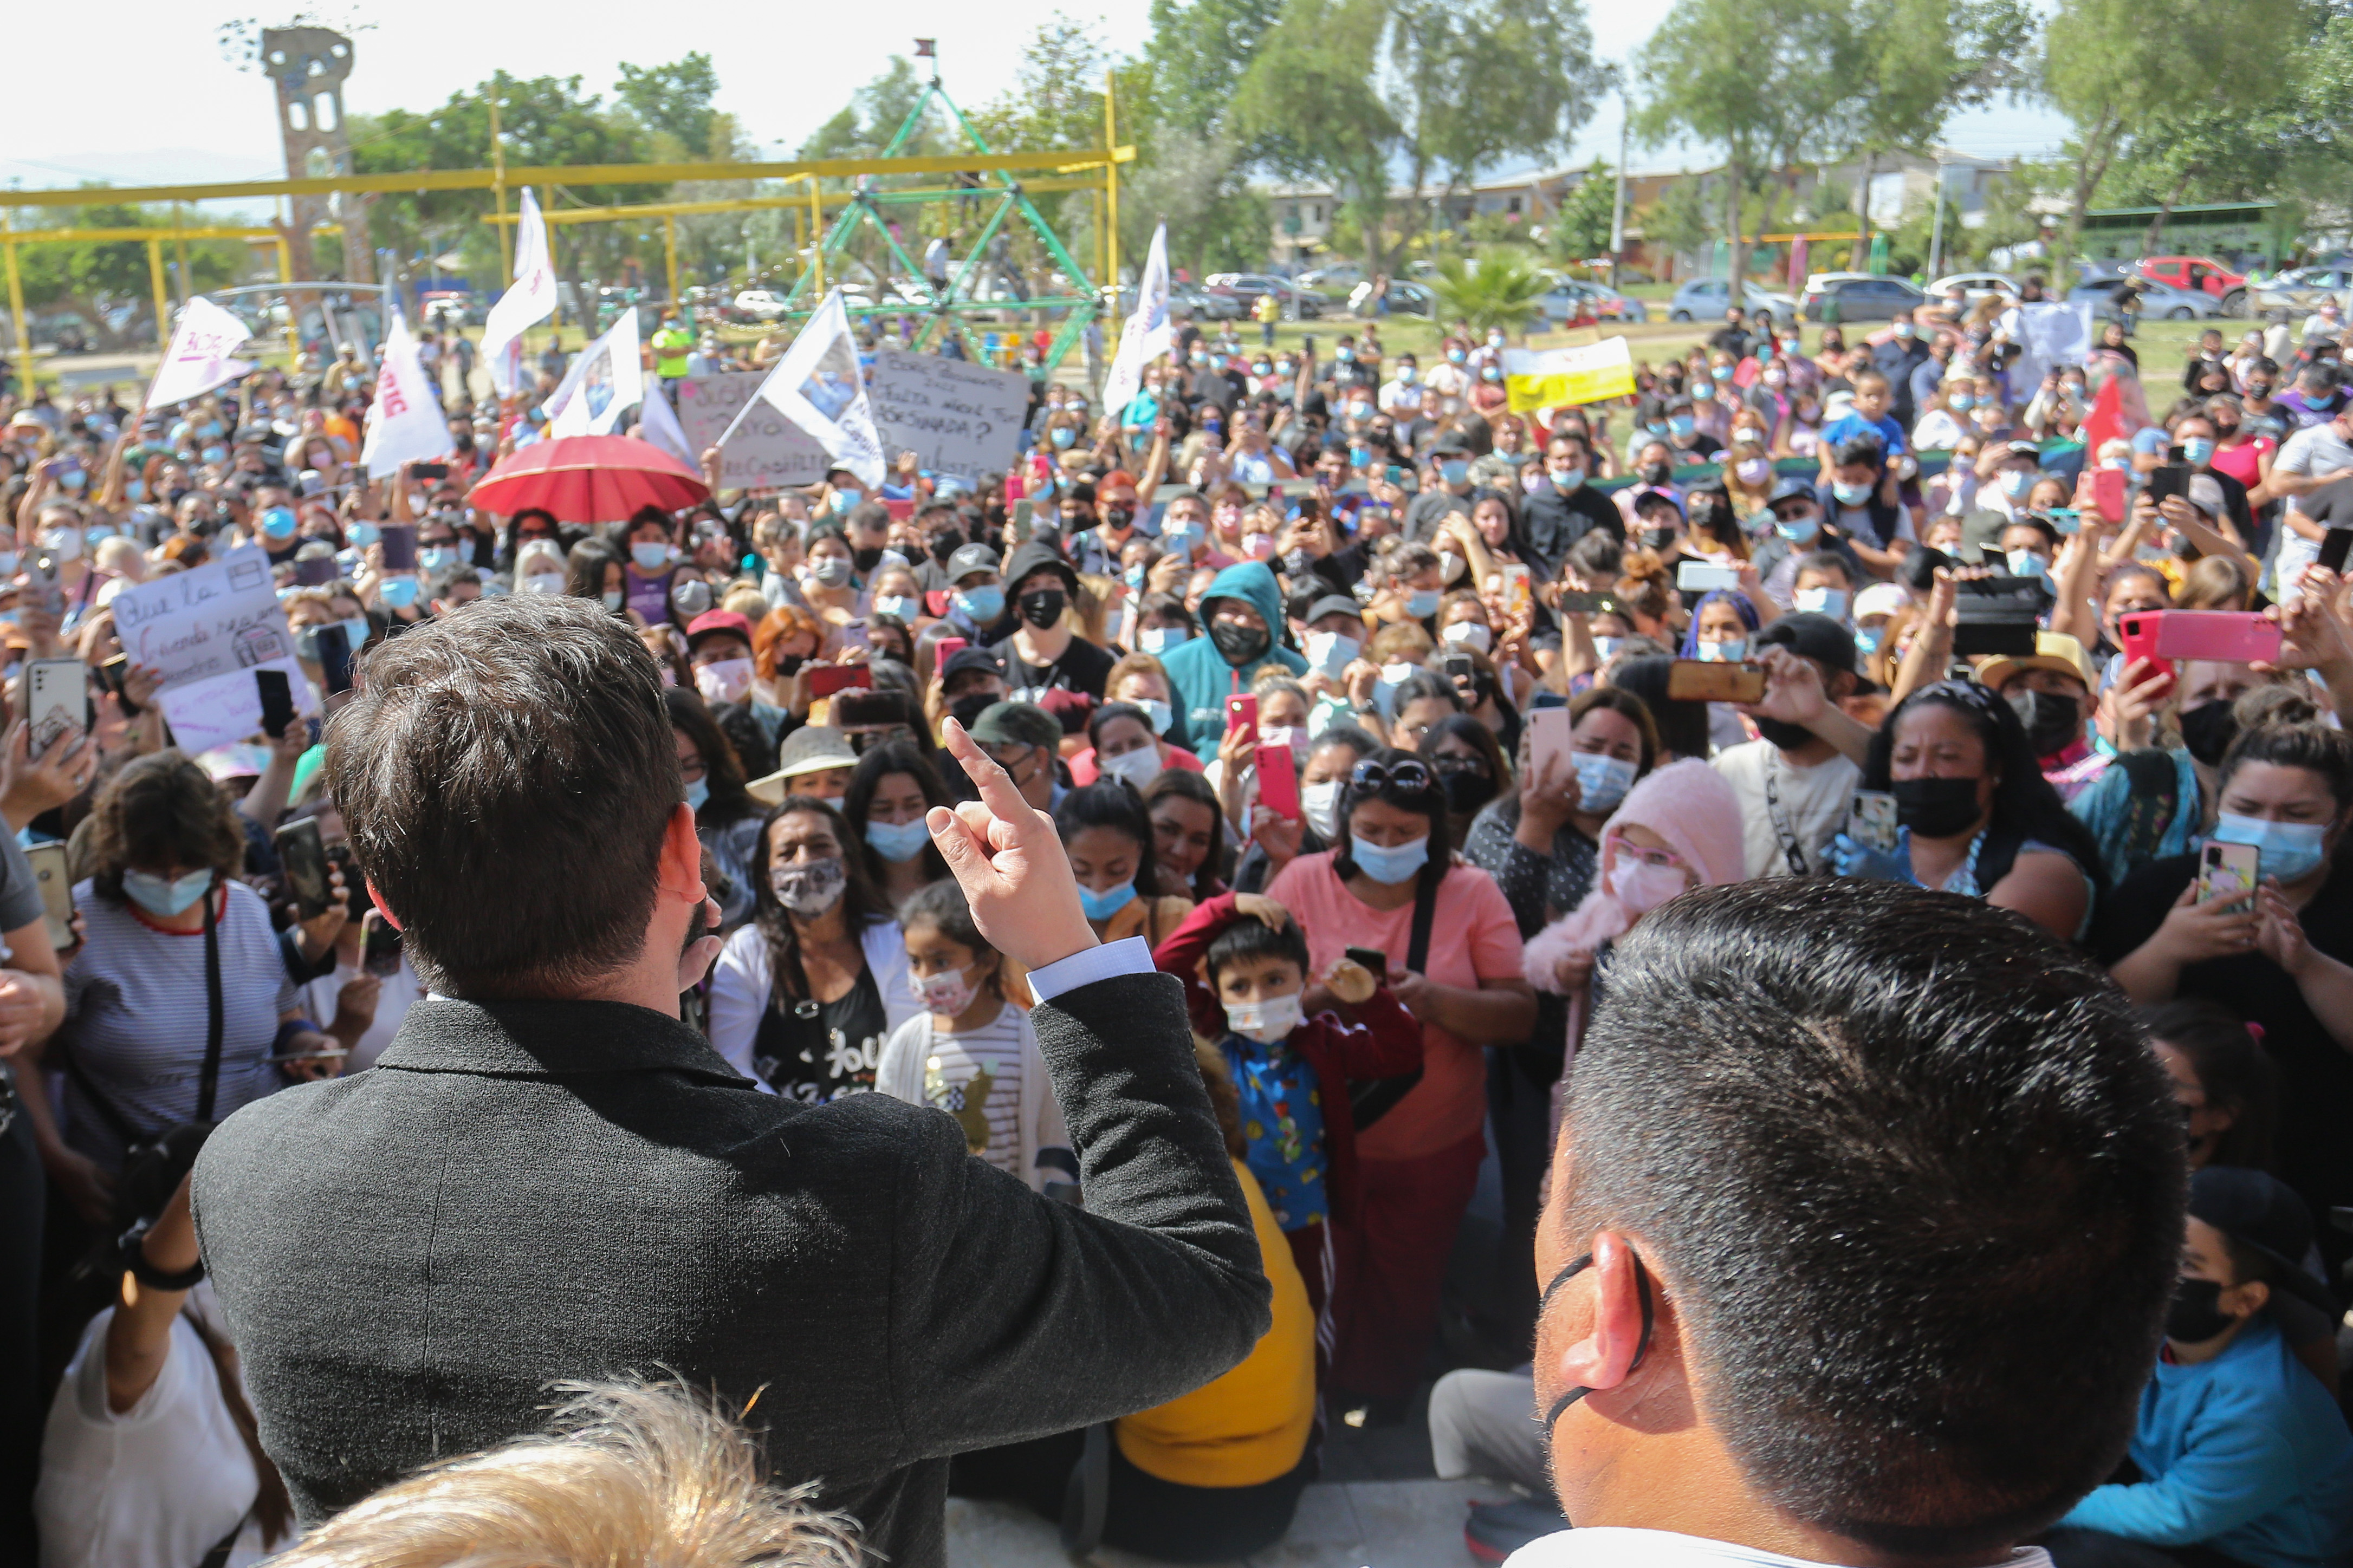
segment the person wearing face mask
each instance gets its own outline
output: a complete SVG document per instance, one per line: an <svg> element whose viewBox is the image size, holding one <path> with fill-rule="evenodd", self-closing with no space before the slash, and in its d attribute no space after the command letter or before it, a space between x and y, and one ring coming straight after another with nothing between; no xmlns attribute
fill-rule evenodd
<svg viewBox="0 0 2353 1568"><path fill-rule="evenodd" d="M214 1121L285 1086L272 1055L302 1054L292 1073L302 1078L333 1076L343 1047L300 1013L298 996L264 900L241 879L247 838L230 802L199 764L171 749L130 762L101 791L92 810L91 873L73 892L89 936L65 971L66 1018L58 1032L17 1058L16 1087L53 1190L92 1235L117 1221L112 1192L129 1147L193 1121ZM52 1073L63 1077L62 1105L53 1109L47 1089ZM340 934L344 902L337 899L324 936ZM217 1030L218 1061L207 1073L208 1039ZM78 1255L79 1244L65 1237L62 1256ZM221 998L216 1025L207 993Z"/></svg>
<svg viewBox="0 0 2353 1568"><path fill-rule="evenodd" d="M628 560L624 567L626 608L637 614L645 626L658 625L672 619L670 589L679 561L673 542L675 531L669 513L649 505L634 515L619 540Z"/></svg>
<svg viewBox="0 0 2353 1568"><path fill-rule="evenodd" d="M668 688L663 694L670 720L687 804L695 810L697 837L719 874L712 891L720 902L723 934L728 934L751 918L755 904L752 873L762 828L764 810L747 793L742 763L703 700L680 688Z"/></svg>
<svg viewBox="0 0 2353 1568"><path fill-rule="evenodd" d="M1679 395L1669 399L1665 406L1665 437L1672 466L1682 468L1712 461L1723 449L1720 441L1702 428L1692 398Z"/></svg>
<svg viewBox="0 0 2353 1568"><path fill-rule="evenodd" d="M1814 875L1826 865L1827 847L1844 824L1860 769L1838 744L1774 707L1749 711L1761 739L1720 750L1713 763L1731 785L1739 807L1748 876ZM1857 681L1855 645L1842 624L1823 615L1799 613L1783 616L1752 636L1749 652L1771 668L1778 658L1795 657L1812 667L1812 689L1825 692L1831 705L1852 693Z"/></svg>
<svg viewBox="0 0 2353 1568"><path fill-rule="evenodd" d="M1594 466L1592 448L1585 437L1556 433L1546 446L1543 481L1528 492L1524 505L1525 534L1530 563L1540 581L1556 576L1569 550L1587 533L1598 529L1622 542L1628 531L1614 501L1589 483Z"/></svg>
<svg viewBox="0 0 2353 1568"><path fill-rule="evenodd" d="M1913 389L1915 372L1931 357L1931 347L1916 328L1911 309L1898 309L1894 317L1890 337L1873 348L1873 364L1888 381L1891 395L1891 410L1896 421L1907 430L1915 424L1915 409Z"/></svg>
<svg viewBox="0 0 2353 1568"><path fill-rule="evenodd" d="M2282 1117L2277 1142L2278 1171L2318 1213L2353 1201L2353 1151L2346 1148L2338 1110L2353 1093L2353 876L2340 875L2335 858L2353 808L2353 740L2322 721L2321 710L2294 689L2276 685L2249 693L2234 705L2239 730L2218 771L2217 814L2208 841L2254 846L2259 882L2253 894L2200 899L2200 858L2193 853L2153 860L2123 880L2105 911L2093 943L2127 993L2146 1005L2179 997L2217 1003L2263 1029L2264 1047L2280 1069ZM2324 1237L2320 1243L2334 1270L2353 1238Z"/></svg>
<svg viewBox="0 0 2353 1568"><path fill-rule="evenodd" d="M1201 597L1198 612L1206 632L1161 654L1174 696L1183 744L1198 754L1214 751L1226 728L1226 698L1248 691L1261 669L1271 662L1296 677L1307 672L1306 659L1276 641L1276 632L1285 625L1280 586L1272 572L1261 563L1246 561L1220 571Z"/></svg>
<svg viewBox="0 0 2353 1568"><path fill-rule="evenodd" d="M2020 913L2064 941L2082 941L2104 879L2096 844L2043 778L2017 710L1975 682L1946 680L1915 690L1891 710L1867 745L1861 788L1893 794L1898 834L1894 849L1877 848L1841 832L1832 858L1840 874L1878 877L1980 898Z"/></svg>
<svg viewBox="0 0 2353 1568"><path fill-rule="evenodd" d="M2263 1171L2215 1166L2198 1171L2189 1181L2180 1277L2164 1321L2165 1342L2142 1402L2128 1451L2137 1479L2096 1487L2059 1521L2047 1542L2055 1568L2208 1559L2286 1568L2332 1560L2353 1549L2353 1435L2329 1390L2300 1365L2284 1331L2288 1308L2335 1315L2332 1294L2306 1266L2316 1235L2309 1212L2294 1190Z"/></svg>
<svg viewBox="0 0 2353 1568"><path fill-rule="evenodd" d="M1074 634L1068 613L1077 603L1081 586L1077 572L1050 545L1035 540L1015 551L1006 573L1016 619L1011 633L992 647L1007 659L1009 680L1018 700L1034 700L1045 691L1064 688L1101 700L1105 680L1116 658L1107 651Z"/></svg>
<svg viewBox="0 0 2353 1568"><path fill-rule="evenodd" d="M1312 973L1327 976L1350 945L1389 952L1388 984L1422 1027L1424 1072L1402 1096L1356 1105L1364 1221L1353 1236L1338 1236L1343 1294L1330 1380L1335 1407L1378 1424L1399 1416L1436 1329L1440 1279L1485 1149L1485 1044L1525 1041L1535 1017L1533 993L1520 972L1520 940L1510 907L1486 872L1451 857L1446 794L1428 763L1410 753L1388 749L1357 763L1342 796L1335 848L1294 858L1268 886L1267 896L1296 919L1308 940ZM1302 1000L1312 1012L1325 1005L1320 982Z"/></svg>
<svg viewBox="0 0 2353 1568"><path fill-rule="evenodd" d="M1824 521L1831 508L1840 505L1840 491L1826 492L1793 475L1778 480L1767 501L1773 526L1750 557L1762 594L1778 608L1793 605L1799 566L1810 556L1827 552L1846 563L1852 576L1860 582L1870 575L1843 531Z"/></svg>
<svg viewBox="0 0 2353 1568"><path fill-rule="evenodd" d="M733 1068L768 1091L811 1105L874 1089L882 1045L923 1006L909 983L907 952L899 924L869 879L848 825L833 805L811 796L793 794L770 811L762 824L749 876L754 902L752 921L730 936L712 970L709 1022L711 1045Z"/></svg>
<svg viewBox="0 0 2353 1568"><path fill-rule="evenodd" d="M2104 773L2115 758L2093 747L2090 727L2096 683L2088 657L2076 638L2059 633L2037 632L2035 651L2030 655L1989 657L1977 661L1976 680L2011 705L2024 728L2043 775L2064 802L2071 803Z"/></svg>
<svg viewBox="0 0 2353 1568"><path fill-rule="evenodd" d="M1088 749L1072 755L1068 761L1073 783L1084 785L1101 777L1123 779L1143 794L1161 773L1171 769L1201 773L1205 764L1190 752L1164 741L1153 727L1155 715L1141 703L1114 700L1094 709L1087 722Z"/></svg>
<svg viewBox="0 0 2353 1568"><path fill-rule="evenodd" d="M1474 487L1470 472L1472 453L1458 437L1441 437L1430 448L1429 468L1422 489L1406 508L1403 535L1413 542L1427 543L1434 537L1440 521L1450 514L1469 512L1469 495Z"/></svg>

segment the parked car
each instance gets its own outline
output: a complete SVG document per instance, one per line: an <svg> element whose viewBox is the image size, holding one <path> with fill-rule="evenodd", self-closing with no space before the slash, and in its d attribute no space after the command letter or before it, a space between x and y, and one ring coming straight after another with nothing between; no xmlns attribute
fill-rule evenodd
<svg viewBox="0 0 2353 1568"><path fill-rule="evenodd" d="M1581 307L1600 321L1641 322L1649 321L1646 304L1608 287L1584 279L1561 279L1541 298L1544 315L1554 324L1575 319Z"/></svg>
<svg viewBox="0 0 2353 1568"><path fill-rule="evenodd" d="M1342 261L1301 272L1294 281L1302 289L1328 294L1336 289L1345 297L1345 292L1366 279L1366 273L1360 263Z"/></svg>
<svg viewBox="0 0 2353 1568"><path fill-rule="evenodd" d="M1691 279L1679 287L1668 306L1669 321L1721 321L1726 310L1729 292L1726 281L1721 279ZM1767 291L1751 281L1744 285L1742 303L1749 313L1768 310L1780 320L1793 320L1799 305L1791 296Z"/></svg>
<svg viewBox="0 0 2353 1568"><path fill-rule="evenodd" d="M2020 293L2020 284L2009 276L1999 272L1979 272L1950 275L1937 279L1927 285L1926 291L1930 298L1942 299L1954 287L1958 286L1964 290L1966 299L1971 303L1989 295L1997 294L2014 298Z"/></svg>
<svg viewBox="0 0 2353 1568"><path fill-rule="evenodd" d="M1206 276L1202 286L1208 293L1224 295L1238 300L1245 316L1260 296L1271 293L1282 305L1282 318L1293 321L1318 317L1323 313L1324 300L1320 295L1274 274L1240 273L1221 273Z"/></svg>
<svg viewBox="0 0 2353 1568"><path fill-rule="evenodd" d="M2136 268L2140 276L2181 290L2211 295L2221 302L2221 315L2242 316L2247 313L2246 277L2213 258L2202 257L2171 256L2142 258Z"/></svg>
<svg viewBox="0 0 2353 1568"><path fill-rule="evenodd" d="M2332 298L2342 306L2353 289L2353 267L2341 262L2309 266L2284 271L2267 282L2249 284L2249 309L2254 314L2267 316L2275 312L2307 313Z"/></svg>
<svg viewBox="0 0 2353 1568"><path fill-rule="evenodd" d="M1799 307L1805 319L1817 321L1827 320L1830 306L1835 301L1837 321L1843 322L1892 320L1898 310L1917 309L1928 299L1917 287L1902 279L1850 272L1828 272L1809 277Z"/></svg>
<svg viewBox="0 0 2353 1568"><path fill-rule="evenodd" d="M1388 284L1386 298L1388 314L1425 316L1436 320L1440 308L1435 293L1426 285L1408 279L1392 278ZM1371 301L1372 284L1368 281L1357 285L1351 292L1347 304L1350 313L1361 317L1368 316L1373 309Z"/></svg>
<svg viewBox="0 0 2353 1568"><path fill-rule="evenodd" d="M1212 292L1196 284L1171 282L1169 302L1172 313L1182 313L1196 321L1240 321L1248 314L1248 302L1235 295Z"/></svg>
<svg viewBox="0 0 2353 1568"><path fill-rule="evenodd" d="M2221 299L2212 294L2190 291L2143 278L2139 314L2141 319L2183 321L2220 317L2226 314ZM2067 296L2071 302L2091 302L2094 318L2105 321L2123 319L2115 303L2115 294L2124 280L2120 279L2097 279L2080 285Z"/></svg>

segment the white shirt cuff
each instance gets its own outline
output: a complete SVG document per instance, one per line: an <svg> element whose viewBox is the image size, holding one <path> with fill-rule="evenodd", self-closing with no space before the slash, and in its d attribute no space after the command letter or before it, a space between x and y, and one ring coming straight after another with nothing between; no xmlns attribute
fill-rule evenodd
<svg viewBox="0 0 2353 1568"><path fill-rule="evenodd" d="M1155 973L1151 947L1143 936L1134 936L1082 951L1029 972L1028 980L1037 1002L1049 1002L1062 994L1106 978Z"/></svg>

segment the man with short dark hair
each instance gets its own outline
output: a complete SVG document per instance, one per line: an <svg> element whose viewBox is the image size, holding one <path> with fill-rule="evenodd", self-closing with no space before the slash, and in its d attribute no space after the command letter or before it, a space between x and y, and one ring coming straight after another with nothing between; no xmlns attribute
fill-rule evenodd
<svg viewBox="0 0 2353 1568"><path fill-rule="evenodd" d="M2113 1470L2132 1428L2182 1253L2184 1159L2179 1109L2127 1001L2095 963L1985 901L1891 883L1804 879L1702 888L1657 909L1620 939L1566 1092L1537 1260L1545 1289L1532 1371L1556 1500L1576 1527L1522 1548L1516 1568L1862 1563L1879 1568L2046 1567L2044 1552L2021 1547Z"/></svg>
<svg viewBox="0 0 2353 1568"><path fill-rule="evenodd" d="M630 630L591 601L538 595L495 599L372 651L356 697L330 727L326 773L368 888L433 996L415 1005L374 1070L261 1100L213 1133L194 1176L195 1220L269 1450L306 1526L424 1464L536 1429L550 1383L663 1371L757 1418L774 1476L860 1520L868 1543L895 1564L943 1564L948 1456L1096 1423L1187 1393L1240 1362L1271 1321L1256 1239L1192 1056L1181 991L1128 944L1097 945L1052 827L955 725L946 737L982 799L930 814L929 827L987 942L1029 970L1031 1024L1081 1162L1086 1207L1052 1203L967 1152L964 1131L929 1109L869 1094L814 1106L755 1091L676 1012L719 947L657 665Z"/></svg>
<svg viewBox="0 0 2353 1568"><path fill-rule="evenodd" d="M1546 447L1543 479L1526 497L1526 537L1538 582L1548 582L1555 578L1570 548L1588 532L1599 529L1623 542L1625 526L1615 504L1590 483L1594 465L1590 442L1581 436L1563 431L1553 436Z"/></svg>

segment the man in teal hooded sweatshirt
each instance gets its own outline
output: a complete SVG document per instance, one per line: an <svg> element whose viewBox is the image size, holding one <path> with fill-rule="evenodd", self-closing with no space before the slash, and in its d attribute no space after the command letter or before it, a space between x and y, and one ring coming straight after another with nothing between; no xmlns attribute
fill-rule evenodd
<svg viewBox="0 0 2353 1568"><path fill-rule="evenodd" d="M1208 634L1181 644L1161 658L1174 690L1173 701L1187 746L1203 757L1213 755L1226 726L1226 698L1249 691L1253 676L1271 663L1296 676L1305 672L1305 659L1279 642L1283 621L1280 589L1274 574L1264 563L1247 561L1226 568L1214 579L1198 609Z"/></svg>

